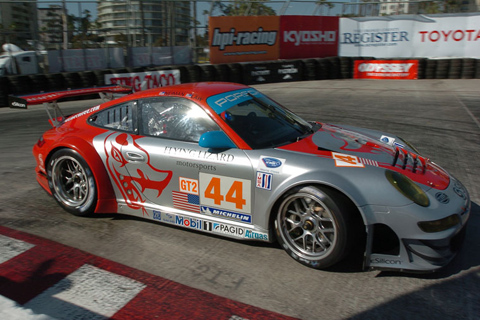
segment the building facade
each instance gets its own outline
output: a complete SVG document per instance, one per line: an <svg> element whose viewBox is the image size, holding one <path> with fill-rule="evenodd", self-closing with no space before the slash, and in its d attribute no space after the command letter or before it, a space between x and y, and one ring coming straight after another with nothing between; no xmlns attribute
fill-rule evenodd
<svg viewBox="0 0 480 320"><path fill-rule="evenodd" d="M188 45L189 41L189 31L191 27L191 16L190 1L164 1L160 0L138 1L133 0L119 1L106 0L108 1L98 1L98 22L101 27L99 31L106 37L109 42L116 43L124 42L131 46L146 46L151 44L152 46Z"/></svg>
<svg viewBox="0 0 480 320"><path fill-rule="evenodd" d="M24 49L28 48L32 45L32 41L37 38L37 28L36 24L37 16L37 12L36 3L29 3L18 1L20 2L0 3L0 45L4 43L12 43Z"/></svg>

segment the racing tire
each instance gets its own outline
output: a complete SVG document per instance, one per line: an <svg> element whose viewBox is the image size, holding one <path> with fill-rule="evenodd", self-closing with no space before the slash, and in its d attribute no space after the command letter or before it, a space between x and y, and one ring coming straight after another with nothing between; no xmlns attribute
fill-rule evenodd
<svg viewBox="0 0 480 320"><path fill-rule="evenodd" d="M94 212L97 201L97 190L95 180L92 171L86 162L76 151L69 149L62 149L55 152L50 159L47 166L47 175L49 187L55 199L63 209L72 214L78 216L86 216Z"/></svg>
<svg viewBox="0 0 480 320"><path fill-rule="evenodd" d="M354 219L349 218L353 211L349 200L341 193L329 188L308 186L296 189L282 198L274 224L277 239L282 247L292 258L309 267L316 269L323 269L338 263L346 256L353 244L355 237L355 231L351 223Z"/></svg>

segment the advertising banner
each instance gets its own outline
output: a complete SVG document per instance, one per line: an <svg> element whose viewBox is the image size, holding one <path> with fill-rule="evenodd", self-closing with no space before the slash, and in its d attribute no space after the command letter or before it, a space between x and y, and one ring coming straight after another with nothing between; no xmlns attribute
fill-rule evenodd
<svg viewBox="0 0 480 320"><path fill-rule="evenodd" d="M209 17L210 62L214 64L223 63L276 60L279 58L279 31L280 17L276 16L224 16L220 17Z"/></svg>
<svg viewBox="0 0 480 320"><path fill-rule="evenodd" d="M290 81L299 81L303 80L301 75L302 73L302 64L298 61L290 61L288 62L276 62L254 63L245 64L243 69L244 73L243 77L246 84L251 84L274 83Z"/></svg>
<svg viewBox="0 0 480 320"><path fill-rule="evenodd" d="M419 57L452 57L475 58L480 57L480 15L476 15L450 16L426 16L430 22L420 23L416 22L416 32L413 43L414 49L414 54Z"/></svg>
<svg viewBox="0 0 480 320"><path fill-rule="evenodd" d="M461 58L480 58L480 14L468 14L442 15L433 15L394 16L367 18L340 18L339 56L365 56L389 58L402 57L408 58L413 57L442 58L450 57Z"/></svg>
<svg viewBox="0 0 480 320"><path fill-rule="evenodd" d="M340 24L339 47L339 55L352 57L356 56L377 57L389 58L394 57L413 57L413 52L414 24L415 20L393 20L389 17L377 17L373 18L340 18Z"/></svg>
<svg viewBox="0 0 480 320"><path fill-rule="evenodd" d="M299 16L298 16L280 16L280 23L281 38L280 43L280 59L291 59L314 58L319 58L338 55L338 43L339 21L338 17Z"/></svg>
<svg viewBox="0 0 480 320"><path fill-rule="evenodd" d="M356 60L354 66L354 78L357 79L418 79L418 60Z"/></svg>
<svg viewBox="0 0 480 320"><path fill-rule="evenodd" d="M168 86L176 84L180 84L180 71L176 69L174 70L166 70L146 72L134 73L106 74L105 75L105 84L117 84L131 86L134 92L140 91L153 88Z"/></svg>

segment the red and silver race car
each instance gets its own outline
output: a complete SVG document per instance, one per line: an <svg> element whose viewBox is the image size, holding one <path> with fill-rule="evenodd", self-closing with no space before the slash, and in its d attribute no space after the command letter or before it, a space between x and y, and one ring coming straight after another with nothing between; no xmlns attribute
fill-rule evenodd
<svg viewBox="0 0 480 320"><path fill-rule="evenodd" d="M69 93L47 94L12 99L12 105L19 107L38 102L46 103L54 127L43 134L33 148L38 181L66 211L76 215L86 215L94 213L120 213L238 239L279 242L289 255L303 264L315 268L324 268L340 262L357 243L364 243L364 267L419 271L435 270L451 262L462 242L470 212L470 200L467 190L460 182L436 164L423 157L405 141L394 135L377 131L317 122L307 122L253 88L234 83L193 83L149 90L129 95L104 103L68 117L63 117L53 101ZM89 91L121 92L129 90L121 87L106 87Z"/></svg>

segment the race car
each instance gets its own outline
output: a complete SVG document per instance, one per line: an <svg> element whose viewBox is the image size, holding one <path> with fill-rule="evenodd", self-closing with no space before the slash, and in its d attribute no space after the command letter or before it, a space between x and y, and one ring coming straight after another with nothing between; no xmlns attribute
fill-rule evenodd
<svg viewBox="0 0 480 320"><path fill-rule="evenodd" d="M271 242L277 241L288 254L300 263L312 268L323 269L339 263L362 243L365 268L423 272L436 270L448 264L455 256L461 246L470 212L469 194L461 183L438 165L421 155L406 141L392 134L361 128L306 121L255 89L241 84L213 83L191 83L142 91L105 102L69 117L51 116L53 128L44 133L33 148L38 183L67 211L78 216L105 213L118 213L157 221L199 231L237 239ZM56 106L54 97L49 98L45 94L32 100L29 96L12 101L19 105L40 101Z"/></svg>

